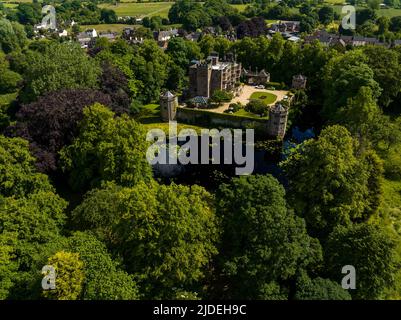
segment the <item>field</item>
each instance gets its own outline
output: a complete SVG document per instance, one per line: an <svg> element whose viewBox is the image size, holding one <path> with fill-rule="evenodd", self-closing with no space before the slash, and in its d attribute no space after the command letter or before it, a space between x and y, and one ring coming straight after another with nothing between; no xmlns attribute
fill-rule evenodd
<svg viewBox="0 0 401 320"><path fill-rule="evenodd" d="M31 0L4 0L0 1L0 2L5 3L9 3L7 2L14 3L30 3L34 1Z"/></svg>
<svg viewBox="0 0 401 320"><path fill-rule="evenodd" d="M140 17L142 18L148 16L148 17L155 16L167 17L169 10L173 4L173 2L148 2L146 3L121 3L116 5L112 4L100 4L98 7L111 9L115 11L118 16L125 16Z"/></svg>
<svg viewBox="0 0 401 320"><path fill-rule="evenodd" d="M389 8L384 8L382 9L376 10L377 14L377 16L385 16L389 18L391 18L397 16L401 16L401 9ZM342 6L340 5L334 5L333 8L334 10L340 14L341 14ZM357 7L357 9L362 9L365 7Z"/></svg>
<svg viewBox="0 0 401 320"><path fill-rule="evenodd" d="M250 99L261 100L266 104L269 105L275 102L277 98L277 96L273 94L265 92L254 92L250 97Z"/></svg>
<svg viewBox="0 0 401 320"><path fill-rule="evenodd" d="M121 33L124 28L129 27L133 27L132 25L124 24L99 24L95 25L82 25L82 29L88 29L92 28L96 29L97 32L114 32Z"/></svg>

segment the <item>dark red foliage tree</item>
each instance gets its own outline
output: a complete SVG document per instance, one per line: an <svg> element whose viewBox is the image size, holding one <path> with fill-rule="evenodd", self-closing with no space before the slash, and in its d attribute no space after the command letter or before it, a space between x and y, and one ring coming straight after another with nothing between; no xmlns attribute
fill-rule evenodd
<svg viewBox="0 0 401 320"><path fill-rule="evenodd" d="M58 152L66 145L70 144L77 133L78 125L83 116L82 112L83 108L98 102L106 106L112 106L112 102L110 96L97 90L83 89L63 89L58 91L52 92L40 97L37 101L22 106L16 115L17 120L17 124L7 129L7 135L14 136L19 136L29 141L32 153L37 159L37 166L40 171L46 173L50 173L57 169Z"/></svg>
<svg viewBox="0 0 401 320"><path fill-rule="evenodd" d="M237 36L240 40L241 39L245 37L258 37L258 36L266 34L267 29L265 20L261 17L255 17L253 18L245 21L239 24L237 28Z"/></svg>
<svg viewBox="0 0 401 320"><path fill-rule="evenodd" d="M126 113L129 109L130 101L128 81L126 77L122 71L118 68L114 66L107 62L102 62L102 73L100 79L101 91L109 95L112 101L111 108L117 113Z"/></svg>

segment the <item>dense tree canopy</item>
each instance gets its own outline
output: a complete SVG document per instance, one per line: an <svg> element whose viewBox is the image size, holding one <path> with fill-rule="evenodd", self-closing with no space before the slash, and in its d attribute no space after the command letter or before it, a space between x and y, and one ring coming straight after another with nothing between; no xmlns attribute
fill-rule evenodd
<svg viewBox="0 0 401 320"><path fill-rule="evenodd" d="M75 189L80 189L98 185L103 181L115 181L121 185L132 186L136 184L140 181L149 181L152 176L151 168L146 158L146 152L148 145L145 139L146 133L140 124L124 115L120 117L114 118L114 113L105 107L97 103L92 106L85 108L83 112L84 116L79 127L79 134L70 146L64 147L60 152L63 169L70 174L70 183Z"/></svg>
<svg viewBox="0 0 401 320"><path fill-rule="evenodd" d="M98 88L98 78L100 74L100 69L98 65L86 55L84 51L76 44L65 43L61 44L52 43L44 47L43 52L31 51L27 57L27 64L24 74L25 84L21 98L25 102L35 101L37 97L45 93L61 89L94 88Z"/></svg>
<svg viewBox="0 0 401 320"><path fill-rule="evenodd" d="M324 129L317 140L308 140L298 146L282 164L285 173L289 180L289 194L296 212L305 218L310 232L320 238L324 238L338 225L349 225L351 221L366 220L371 214L375 213L380 202L380 197L372 199L371 192L377 195L381 195L380 182L370 186L370 179L380 181L381 172L380 164L372 165L364 155L358 155L355 148L357 144L348 131L343 127L336 125ZM370 158L374 163L380 161L376 158ZM375 187L374 191L370 188Z"/></svg>
<svg viewBox="0 0 401 320"><path fill-rule="evenodd" d="M350 265L354 266L356 271L356 289L349 292L355 299L376 299L380 297L384 289L392 286L394 282L394 274L399 264L396 259L395 248L396 244L394 240L385 229L373 225L363 224L348 227L338 227L330 236L327 246L325 259L327 268L334 279L341 279L344 275L339 272L343 266Z"/></svg>
<svg viewBox="0 0 401 320"><path fill-rule="evenodd" d="M92 105L96 102L109 106L113 105L111 98L107 95L97 90L75 89L62 89L60 90L51 92L42 96L36 101L28 104L22 105L17 114L18 121L16 125L8 129L10 134L22 137L29 141L32 152L36 158L36 162L38 169L42 172L51 172L57 169L58 165L58 152L65 146L71 144L73 138L78 135L78 123L83 117L83 107Z"/></svg>
<svg viewBox="0 0 401 320"><path fill-rule="evenodd" d="M25 32L23 26L15 22L11 22L8 20L0 17L0 49L6 53L8 53L17 49L23 48L27 40Z"/></svg>
<svg viewBox="0 0 401 320"><path fill-rule="evenodd" d="M245 297L249 299L287 299L289 288L281 284L287 281L300 270L308 268L312 264L317 263L321 257L320 245L317 240L311 238L307 235L304 220L295 216L293 212L287 208L284 189L273 176L265 176L253 176L234 178L230 184L223 184L220 188L217 197L217 212L221 216L224 233L222 239L220 260L222 271L227 279L228 294L230 298Z"/></svg>
<svg viewBox="0 0 401 320"><path fill-rule="evenodd" d="M125 188L109 184L105 188L91 191L82 204L73 211L73 219L80 227L92 229L100 238L105 240L113 250L121 254L129 271L135 275L141 286L141 292L147 297L172 298L172 287L187 289L203 278L210 258L217 253L215 245L218 236L217 221L211 206L211 196L202 188L197 186L187 187L173 184L169 186L159 185L154 182L146 184L141 182L132 188Z"/></svg>

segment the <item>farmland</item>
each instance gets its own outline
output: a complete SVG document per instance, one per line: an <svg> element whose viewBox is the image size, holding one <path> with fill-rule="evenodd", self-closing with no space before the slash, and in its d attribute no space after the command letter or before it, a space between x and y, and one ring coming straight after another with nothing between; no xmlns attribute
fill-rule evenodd
<svg viewBox="0 0 401 320"><path fill-rule="evenodd" d="M167 17L169 10L173 4L173 2L155 2L141 3L137 3L131 2L133 3L120 3L116 5L112 4L100 4L98 7L111 9L115 11L118 16L127 16L144 17L149 16L147 17L156 16Z"/></svg>

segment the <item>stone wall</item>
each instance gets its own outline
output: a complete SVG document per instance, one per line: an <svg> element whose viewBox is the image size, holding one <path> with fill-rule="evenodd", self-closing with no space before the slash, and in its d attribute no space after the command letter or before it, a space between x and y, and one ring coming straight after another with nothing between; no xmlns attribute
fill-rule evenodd
<svg viewBox="0 0 401 320"><path fill-rule="evenodd" d="M263 135L267 135L268 131L269 121L268 119L256 119L233 115L229 114L225 114L217 113L205 110L194 109L178 107L176 118L178 122L208 127L223 128L234 128L247 129L245 128L254 129L259 134Z"/></svg>

